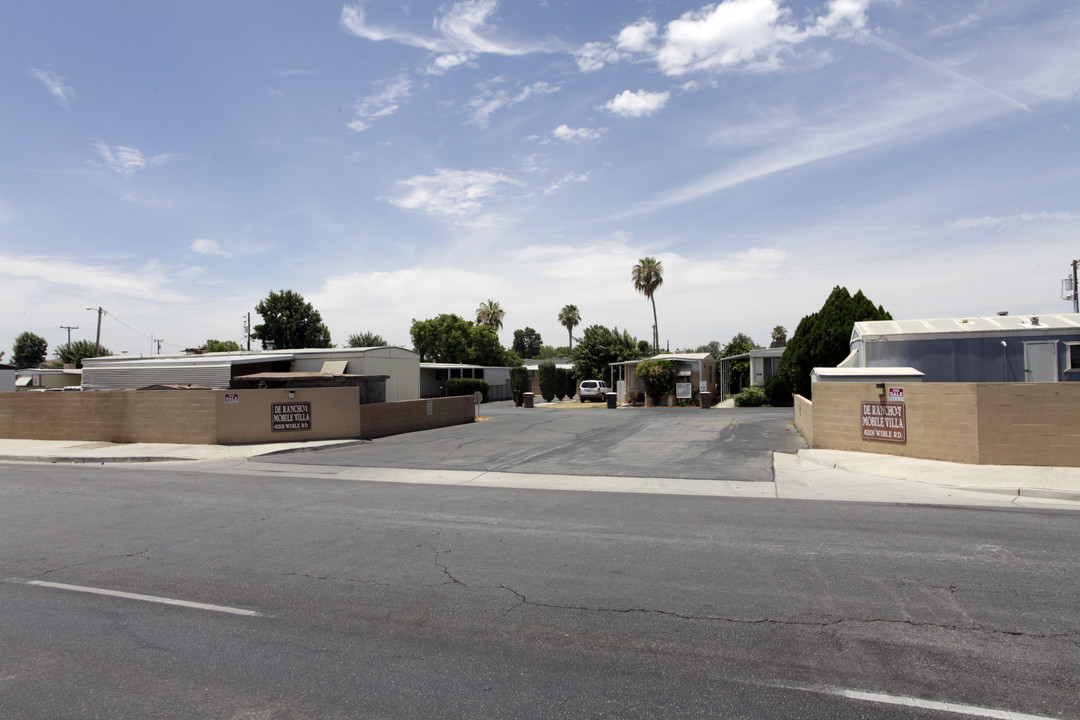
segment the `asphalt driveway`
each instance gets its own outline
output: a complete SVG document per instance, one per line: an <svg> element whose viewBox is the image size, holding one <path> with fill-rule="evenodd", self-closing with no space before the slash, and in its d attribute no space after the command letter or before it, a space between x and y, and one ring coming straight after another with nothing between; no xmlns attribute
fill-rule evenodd
<svg viewBox="0 0 1080 720"><path fill-rule="evenodd" d="M701 410L690 408L621 408L613 411L602 406L517 408L509 401L481 406L482 422L393 436L351 446L320 449L306 453L255 457L252 462L316 465L374 467L630 477L649 477L772 482L773 478L772 452L794 453L807 446L794 426L792 409L742 408Z"/></svg>

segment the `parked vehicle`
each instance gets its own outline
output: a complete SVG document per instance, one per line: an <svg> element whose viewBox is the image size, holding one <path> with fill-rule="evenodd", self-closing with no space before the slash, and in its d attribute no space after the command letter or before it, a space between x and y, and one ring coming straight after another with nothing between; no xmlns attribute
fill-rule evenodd
<svg viewBox="0 0 1080 720"><path fill-rule="evenodd" d="M606 393L613 391L603 380L585 380L581 382L579 389L579 397L582 404L587 400L605 401Z"/></svg>

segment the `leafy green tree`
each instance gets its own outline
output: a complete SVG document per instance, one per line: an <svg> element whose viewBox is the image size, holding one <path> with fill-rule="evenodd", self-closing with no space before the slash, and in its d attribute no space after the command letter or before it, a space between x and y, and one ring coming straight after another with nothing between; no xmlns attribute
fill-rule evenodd
<svg viewBox="0 0 1080 720"><path fill-rule="evenodd" d="M440 314L434 318L423 320L413 320L410 330L414 351L420 354L420 362L445 362L456 363L465 362L469 356L470 332L473 325L456 314Z"/></svg>
<svg viewBox="0 0 1080 720"><path fill-rule="evenodd" d="M770 348L786 347L787 339L787 332L785 327L781 325L778 325L773 328L771 335L771 343Z"/></svg>
<svg viewBox="0 0 1080 720"><path fill-rule="evenodd" d="M730 362L728 366L729 392L736 393L750 384L750 365L749 358ZM750 337L740 331L732 339L721 351L721 358L748 353L758 347Z"/></svg>
<svg viewBox="0 0 1080 720"><path fill-rule="evenodd" d="M377 334L368 332L357 334L353 334L349 335L346 343L346 347L353 348L376 347L384 347L388 345L387 341Z"/></svg>
<svg viewBox="0 0 1080 720"><path fill-rule="evenodd" d="M662 262L652 257L644 257L632 269L632 280L635 290L645 295L651 302L654 316L653 331L653 346L655 354L659 352L659 337L657 315L655 301L655 292L662 285L664 268Z"/></svg>
<svg viewBox="0 0 1080 720"><path fill-rule="evenodd" d="M875 306L860 290L852 297L845 287L836 286L818 313L803 317L787 344L777 372L791 391L811 399L812 391L810 375L814 367L835 367L850 354L850 338L855 322L891 320L892 316L881 305Z"/></svg>
<svg viewBox="0 0 1080 720"><path fill-rule="evenodd" d="M553 347L549 345L543 345L539 350L535 357L537 359L570 358L571 354L571 350L568 346Z"/></svg>
<svg viewBox="0 0 1080 720"><path fill-rule="evenodd" d="M576 305L568 304L561 309L558 316L558 322L568 330L569 342L569 347L572 351L573 343L572 333L574 328L580 324L580 312Z"/></svg>
<svg viewBox="0 0 1080 720"><path fill-rule="evenodd" d="M529 326L521 330L515 330L512 345L512 349L522 358L529 359L537 357L542 346L542 339L540 334Z"/></svg>
<svg viewBox="0 0 1080 720"><path fill-rule="evenodd" d="M277 293L271 291L268 297L259 302L255 309L263 318L264 322L253 327L252 336L262 341L263 349L272 343L275 349L322 348L332 347L329 329L322 322L321 314L298 293L291 290L283 290Z"/></svg>
<svg viewBox="0 0 1080 720"><path fill-rule="evenodd" d="M28 331L26 331L18 335L14 343L12 361L16 368L20 369L36 367L44 362L47 356L48 345L46 340L42 337Z"/></svg>
<svg viewBox="0 0 1080 720"><path fill-rule="evenodd" d="M111 356L112 352L103 346L99 348L95 343L87 340L78 340L61 345L55 349L55 353L63 365L72 364L79 368L83 368L83 359L88 358Z"/></svg>
<svg viewBox="0 0 1080 720"><path fill-rule="evenodd" d="M505 312L497 301L490 299L478 306L476 313L476 324L493 327L497 332L502 329Z"/></svg>
<svg viewBox="0 0 1080 720"><path fill-rule="evenodd" d="M625 331L620 332L618 328L610 329L600 325L593 325L585 329L582 339L572 352L575 375L581 379L608 379L610 363L637 359L643 356L638 347L638 340Z"/></svg>
<svg viewBox="0 0 1080 720"><path fill-rule="evenodd" d="M229 340L223 341L213 339L209 339L199 348L203 353L226 352L236 352L242 350L241 346L234 341Z"/></svg>
<svg viewBox="0 0 1080 720"><path fill-rule="evenodd" d="M508 351L500 344L495 328L489 325L475 325L455 314L443 314L427 320L413 320L410 332L414 349L421 357L421 362L463 363L490 366L518 366L522 360L512 351Z"/></svg>
<svg viewBox="0 0 1080 720"><path fill-rule="evenodd" d="M722 356L722 348L719 341L713 340L706 344L698 346L693 352L698 353L708 353L712 355L714 359L720 359Z"/></svg>

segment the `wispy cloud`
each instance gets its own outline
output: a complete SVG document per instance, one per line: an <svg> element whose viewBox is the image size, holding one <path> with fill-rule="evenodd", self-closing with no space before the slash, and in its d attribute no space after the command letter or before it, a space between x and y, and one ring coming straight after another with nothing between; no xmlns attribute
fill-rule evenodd
<svg viewBox="0 0 1080 720"><path fill-rule="evenodd" d="M193 241L190 245L190 249L197 254L226 257L230 257L231 253L222 249L217 241L212 239L204 239L200 238Z"/></svg>
<svg viewBox="0 0 1080 720"><path fill-rule="evenodd" d="M30 70L31 75L43 83L52 95L57 98L63 107L69 108L71 100L74 96L74 91L66 82L63 78L51 72L35 68Z"/></svg>
<svg viewBox="0 0 1080 720"><path fill-rule="evenodd" d="M558 42L519 41L498 37L492 20L498 5L497 0L462 0L452 4L441 14L436 16L433 23L436 35L425 35L378 26L369 22L362 4L344 5L341 15L342 26L354 36L373 41L390 41L440 54L430 69L445 70L467 62L471 55L487 54L517 56L541 52L563 52L566 48Z"/></svg>
<svg viewBox="0 0 1080 720"><path fill-rule="evenodd" d="M158 154L147 158L139 149L121 145L111 146L99 141L94 144L95 148L107 167L119 174L128 176L152 166L160 166L179 158L179 154Z"/></svg>
<svg viewBox="0 0 1080 720"><path fill-rule="evenodd" d="M1064 222L1077 220L1079 216L1072 213L1063 211L1049 212L1030 212L1004 216L986 216L978 218L966 218L958 220L954 223L954 227L967 230L1004 227L1033 222Z"/></svg>
<svg viewBox="0 0 1080 720"><path fill-rule="evenodd" d="M135 271L124 270L109 266L83 264L66 258L37 256L0 256L0 274L23 278L37 278L48 283L56 283L84 288L98 293L140 298L148 300L171 302L185 302L190 298L169 289L172 281L166 272L156 263L150 263Z"/></svg>
<svg viewBox="0 0 1080 720"><path fill-rule="evenodd" d="M485 204L496 197L504 187L519 186L520 182L499 172L491 171L437 169L434 174L416 176L396 183L405 193L397 197L388 199L391 203L400 208L419 211L434 216L455 221L467 221L477 219L485 208Z"/></svg>
<svg viewBox="0 0 1080 720"><path fill-rule="evenodd" d="M348 123L348 127L358 132L368 129L371 121L392 115L399 109L399 104L410 97L412 85L408 77L404 75L399 75L392 78L380 81L377 85L378 91L362 99L354 105L355 119Z"/></svg>
<svg viewBox="0 0 1080 720"><path fill-rule="evenodd" d="M635 92L628 90L622 92L603 106L603 108L614 115L622 117L641 117L656 113L665 106L670 96L670 92L650 92L642 89Z"/></svg>
<svg viewBox="0 0 1080 720"><path fill-rule="evenodd" d="M536 96L555 94L561 90L560 86L541 81L521 88L515 91L496 86L502 79L497 78L480 85L480 94L469 101L468 105L472 113L472 122L481 127L486 127L495 113L523 102Z"/></svg>
<svg viewBox="0 0 1080 720"><path fill-rule="evenodd" d="M576 173L570 172L556 182L550 185L543 191L543 195L546 196L553 194L561 190L570 184L583 183L589 180L589 173Z"/></svg>

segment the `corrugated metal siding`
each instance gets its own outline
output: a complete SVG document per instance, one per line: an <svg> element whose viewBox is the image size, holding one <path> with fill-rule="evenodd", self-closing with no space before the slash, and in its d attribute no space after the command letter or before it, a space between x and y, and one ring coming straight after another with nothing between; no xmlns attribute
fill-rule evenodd
<svg viewBox="0 0 1080 720"><path fill-rule="evenodd" d="M231 377L231 363L225 362L221 364L208 364L204 363L180 367L171 366L147 367L108 366L83 368L82 385L86 390L133 390L155 384L190 384L206 386L215 389L229 389Z"/></svg>
<svg viewBox="0 0 1080 720"><path fill-rule="evenodd" d="M404 354L384 352L368 353L361 359L352 359L347 370L351 374L389 375L390 377L386 384L386 400L389 402L420 399L419 359L418 355L411 353Z"/></svg>

